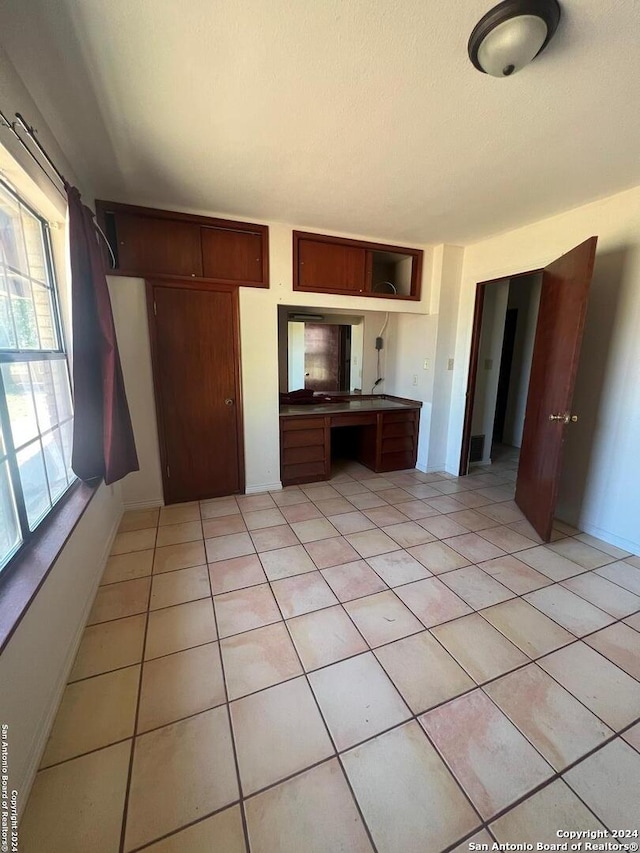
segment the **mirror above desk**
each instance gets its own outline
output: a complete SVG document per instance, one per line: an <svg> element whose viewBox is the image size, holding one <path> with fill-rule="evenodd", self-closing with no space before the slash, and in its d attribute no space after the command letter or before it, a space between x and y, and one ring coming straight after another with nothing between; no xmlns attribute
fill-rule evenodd
<svg viewBox="0 0 640 853"><path fill-rule="evenodd" d="M365 319L363 314L348 313L334 309L321 309L279 306L279 391L283 393L304 389L315 392L353 394L362 393ZM381 312L381 326L385 315Z"/></svg>

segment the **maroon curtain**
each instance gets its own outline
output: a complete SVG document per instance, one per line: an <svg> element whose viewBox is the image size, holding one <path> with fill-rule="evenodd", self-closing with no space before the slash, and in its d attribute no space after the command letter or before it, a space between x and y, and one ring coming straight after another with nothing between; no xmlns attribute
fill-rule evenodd
<svg viewBox="0 0 640 853"><path fill-rule="evenodd" d="M119 480L139 467L123 379L109 295L92 211L82 203L79 190L66 184L65 189L68 197L72 291L74 418L72 469L81 480L103 479L108 484Z"/></svg>

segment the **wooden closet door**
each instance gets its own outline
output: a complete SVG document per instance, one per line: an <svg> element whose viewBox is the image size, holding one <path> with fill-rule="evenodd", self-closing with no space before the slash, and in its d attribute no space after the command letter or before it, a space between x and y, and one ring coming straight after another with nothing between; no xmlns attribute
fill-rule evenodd
<svg viewBox="0 0 640 853"><path fill-rule="evenodd" d="M588 295L595 259L597 240L595 235L547 266L543 271L542 286L530 376L515 495L515 502L544 542L550 541L559 487L563 450L568 431L579 417L572 414L572 403L587 307Z"/></svg>
<svg viewBox="0 0 640 853"><path fill-rule="evenodd" d="M237 289L211 285L206 289L150 283L148 287L149 311L158 425L161 448L165 502L172 503L210 498L239 492L244 489L243 478Z"/></svg>

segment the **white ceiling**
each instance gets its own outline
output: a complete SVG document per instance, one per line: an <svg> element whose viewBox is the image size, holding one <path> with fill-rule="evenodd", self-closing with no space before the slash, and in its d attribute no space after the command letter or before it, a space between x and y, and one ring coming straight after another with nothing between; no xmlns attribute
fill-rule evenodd
<svg viewBox="0 0 640 853"><path fill-rule="evenodd" d="M493 0L220 0L4 0L0 5L0 40L59 141L101 197L134 203L214 212L252 219L273 219L305 226L410 242L469 242L640 183L640 2L636 0L561 0L563 15L557 35L543 55L522 72L503 81L479 74L470 64L466 50L468 34Z"/></svg>

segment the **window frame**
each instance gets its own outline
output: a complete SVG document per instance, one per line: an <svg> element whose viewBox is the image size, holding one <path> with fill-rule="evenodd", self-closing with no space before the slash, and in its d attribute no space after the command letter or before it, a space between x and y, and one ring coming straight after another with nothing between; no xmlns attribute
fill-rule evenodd
<svg viewBox="0 0 640 853"><path fill-rule="evenodd" d="M47 467L43 460L44 475L51 504L31 529L18 460L18 453L34 441L42 441L53 429L73 420L73 387L65 331L62 319L60 296L49 223L46 218L9 184L0 177L0 188L39 222L42 241L44 262L50 296L51 313L58 349L0 348L0 368L5 364L56 361L64 361L68 380L72 417L43 432L38 431L38 435L16 451L11 424L11 418L5 390L4 378L0 369L0 425L4 441L3 461L7 462L21 540L8 555L4 564L0 566L0 585L4 581L27 547L40 539L52 515L71 495L79 479L69 470L67 474L68 484L54 499ZM34 280L32 275L8 265L9 271L29 281L32 288Z"/></svg>

